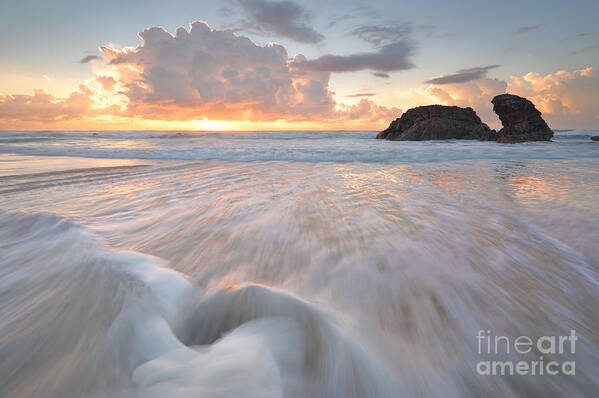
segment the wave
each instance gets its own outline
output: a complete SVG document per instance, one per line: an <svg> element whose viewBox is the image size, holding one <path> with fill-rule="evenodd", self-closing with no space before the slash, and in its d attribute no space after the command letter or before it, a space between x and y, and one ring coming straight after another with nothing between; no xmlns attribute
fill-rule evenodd
<svg viewBox="0 0 599 398"><path fill-rule="evenodd" d="M71 170L0 178L0 186L16 189L54 184L60 188L0 195L0 219L0 396L39 396L43 397L224 396L396 397L401 396L535 396L592 395L599 381L596 372L599 360L597 251L594 244L597 183L596 162L588 161L521 161L403 165L274 164L164 163L144 167ZM577 360L576 377L479 377L477 373L476 331L485 329L504 336L567 335L573 328L580 337L576 353L559 356L559 360ZM537 351L524 356L505 355L513 360L539 360ZM467 150L470 143L444 144Z"/></svg>
<svg viewBox="0 0 599 398"><path fill-rule="evenodd" d="M2 390L7 396L114 396L217 396L274 397L291 396L366 397L396 396L398 388L390 371L371 353L366 345L341 329L319 308L283 291L259 285L249 285L230 290L225 289L207 296L183 274L168 268L163 260L136 252L116 251L103 247L96 236L73 222L50 214L28 214L0 212L0 237L2 256L0 263L0 297L5 298L0 313L0 374L5 381Z"/></svg>
<svg viewBox="0 0 599 398"><path fill-rule="evenodd" d="M280 162L325 163L329 162L348 163L421 163L465 160L540 159L574 159L595 158L599 156L594 142L568 142L576 140L562 140L562 146L551 146L557 143L531 143L506 145L474 141L466 142L428 142L400 143L390 142L373 144L349 143L343 145L339 144L329 147L315 148L313 143L305 144L292 142L287 146L271 145L259 145L199 144L194 147L183 146L179 148L159 147L133 149L123 148L106 148L94 146L73 148L65 147L44 147L0 148L0 153L9 153L27 156L76 157L107 159L174 160L183 161L205 161L218 160L230 162Z"/></svg>
<svg viewBox="0 0 599 398"><path fill-rule="evenodd" d="M0 144L19 144L37 142L44 142L53 141L53 138L47 137L16 137L14 138L0 138Z"/></svg>
<svg viewBox="0 0 599 398"><path fill-rule="evenodd" d="M56 187L61 187L72 184L99 183L109 181L116 181L130 178L134 175L138 175L142 174L147 166L141 165L128 165L126 166L111 166L75 169L25 174L0 175L0 184L1 182L0 194L4 194Z"/></svg>
<svg viewBox="0 0 599 398"><path fill-rule="evenodd" d="M133 159L193 161L220 160L234 162L280 161L299 162L341 162L386 163L401 162L416 163L462 160L501 159L556 159L595 158L599 156L595 143L588 138L594 133L586 131L577 130L569 132L557 134L552 142L533 142L510 145L464 140L409 142L391 142L375 140L372 132L292 132L232 133L170 133L166 134L121 132L101 133L61 133L59 142L52 142L57 134L40 136L29 133L19 138L0 136L12 141L0 143L0 153L9 153L28 156L58 156L109 159Z"/></svg>

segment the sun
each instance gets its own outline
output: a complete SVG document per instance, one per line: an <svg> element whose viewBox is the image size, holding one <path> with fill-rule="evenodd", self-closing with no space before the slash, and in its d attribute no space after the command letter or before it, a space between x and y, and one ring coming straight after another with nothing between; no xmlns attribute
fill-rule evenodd
<svg viewBox="0 0 599 398"><path fill-rule="evenodd" d="M198 130L209 131L218 131L227 130L226 126L227 122L223 121L213 120L209 120L209 119L205 117L201 120L194 121L194 124L196 124Z"/></svg>

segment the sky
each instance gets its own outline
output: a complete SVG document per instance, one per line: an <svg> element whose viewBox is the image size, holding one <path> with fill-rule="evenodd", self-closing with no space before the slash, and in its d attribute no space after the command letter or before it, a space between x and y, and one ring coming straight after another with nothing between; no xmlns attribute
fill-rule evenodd
<svg viewBox="0 0 599 398"><path fill-rule="evenodd" d="M435 103L473 107L483 121L496 129L500 124L489 103L495 95L508 92L530 98L553 129L579 128L599 129L599 8L599 1L437 1L309 1L231 0L217 1L180 0L164 1L109 0L89 2L70 0L0 0L0 130L219 130L382 129L408 108Z"/></svg>

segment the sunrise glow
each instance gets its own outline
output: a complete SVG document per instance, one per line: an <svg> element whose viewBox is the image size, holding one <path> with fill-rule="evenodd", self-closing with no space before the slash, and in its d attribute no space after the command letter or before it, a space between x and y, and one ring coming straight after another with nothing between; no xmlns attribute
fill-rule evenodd
<svg viewBox="0 0 599 398"><path fill-rule="evenodd" d="M584 60L561 65L543 61L543 56L535 58L538 63L515 67L509 64L510 53L502 60L496 56L481 65L475 53L464 58L466 63L458 65L453 58L448 58L450 66L429 62L433 54L426 47L436 48L438 39L433 39L432 28L422 29L407 21L400 21L397 25L377 26L366 19L351 30L340 22L332 25L331 40L304 22L298 22L297 31L287 32L272 25L270 34L231 28L219 15L209 11L206 17L182 21L170 28L147 26L135 38L135 31L98 37L86 41L90 51L81 55L81 61L62 71L54 66L45 70L35 67L14 68L11 61L0 64L0 128L21 130L52 129L97 130L132 130L141 129L201 131L380 129L408 108L432 103L473 107L490 126L500 125L488 104L492 97L505 91L531 98L553 124L561 128L599 126L599 119L593 105L599 101L599 73L596 68L597 52L591 49ZM547 29L542 25L530 27L513 27L508 35L523 46ZM458 46L471 43L474 38L460 35L451 38ZM576 34L583 45L592 33ZM582 57L582 53L572 53L572 60Z"/></svg>

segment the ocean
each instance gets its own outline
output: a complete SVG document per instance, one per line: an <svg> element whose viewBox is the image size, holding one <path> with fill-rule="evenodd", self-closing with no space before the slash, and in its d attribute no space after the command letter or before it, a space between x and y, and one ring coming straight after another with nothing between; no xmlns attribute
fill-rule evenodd
<svg viewBox="0 0 599 398"><path fill-rule="evenodd" d="M599 143L589 139L598 132L573 130L556 132L553 142L506 144L472 141L392 142L374 139L374 132L284 132L210 133L143 132L0 132L0 397L364 397L593 396L599 385ZM488 361L575 363L575 375L565 371L530 374L482 374L480 364ZM505 342L524 336L537 341L544 336L565 336L576 333L576 350L546 353L542 344L523 354ZM482 336L503 336L498 350L481 349Z"/></svg>

